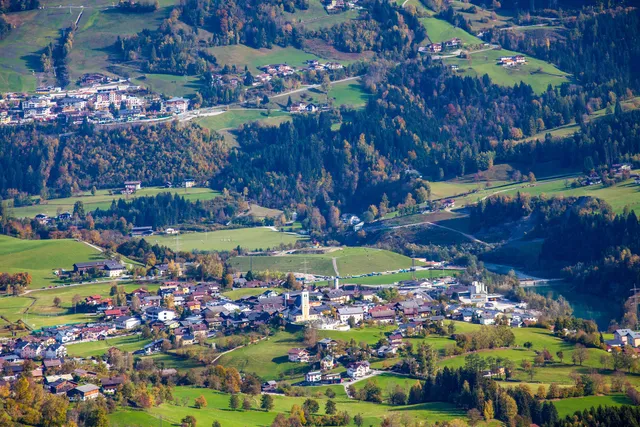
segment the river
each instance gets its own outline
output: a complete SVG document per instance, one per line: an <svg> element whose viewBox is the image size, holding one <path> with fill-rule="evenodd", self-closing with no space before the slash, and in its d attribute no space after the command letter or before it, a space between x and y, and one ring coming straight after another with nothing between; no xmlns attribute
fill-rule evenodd
<svg viewBox="0 0 640 427"><path fill-rule="evenodd" d="M555 280L546 284L527 288L527 289L542 295L549 296L557 298L561 295L567 300L573 309L573 315L577 317L586 319L593 320L597 323L600 330L606 331L608 327L610 320L620 316L620 308L612 303L608 303L599 297L574 291L571 284L562 280ZM519 279L529 278L534 279L541 279L507 265L489 263L485 263L485 267L490 271L500 274L507 274L510 270L514 270Z"/></svg>

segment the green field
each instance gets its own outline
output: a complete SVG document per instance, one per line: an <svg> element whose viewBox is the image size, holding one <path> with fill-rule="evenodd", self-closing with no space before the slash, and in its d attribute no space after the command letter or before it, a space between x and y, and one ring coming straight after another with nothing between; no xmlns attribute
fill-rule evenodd
<svg viewBox="0 0 640 427"><path fill-rule="evenodd" d="M357 18L359 12L352 10L343 13L331 14L327 14L324 8L321 4L320 0L310 0L308 9L304 10L299 9L292 13L286 13L285 16L293 21L303 25L305 29L316 31L321 28L329 27L353 19Z"/></svg>
<svg viewBox="0 0 640 427"><path fill-rule="evenodd" d="M345 247L338 250L319 255L294 255L263 257L259 256L253 257L236 257L231 260L232 266L241 271L248 271L251 261L254 271L262 271L266 270L286 272L297 272L302 273L306 271L313 274L332 276L336 274L331 260L335 258L340 276L356 275L407 268L411 267L411 258L389 251L371 248L359 247Z"/></svg>
<svg viewBox="0 0 640 427"><path fill-rule="evenodd" d="M22 240L0 235L0 272L14 273L28 271L32 276L31 289L43 288L51 285L58 279L53 273L54 269L71 269L74 263L100 259L100 253L96 250L83 243L67 239L61 240Z"/></svg>
<svg viewBox="0 0 640 427"><path fill-rule="evenodd" d="M504 193L513 195L518 192L530 194L536 196L543 194L550 197L557 196L589 196L601 199L610 204L616 213L622 212L625 206L629 206L633 210L640 213L640 185L635 184L633 179L628 180L611 187L605 187L602 185L597 185L574 188L567 188L565 185L565 179L560 179L537 183L534 187L518 186Z"/></svg>
<svg viewBox="0 0 640 427"><path fill-rule="evenodd" d="M221 293L228 298L232 300L236 300L243 297L248 296L252 296L259 295L267 291L266 289L260 288L240 288L227 291ZM269 290L279 292L279 293L284 290L280 288L270 288Z"/></svg>
<svg viewBox="0 0 640 427"><path fill-rule="evenodd" d="M76 201L82 201L86 212L92 211L98 208L103 209L108 209L112 201L124 198L131 199L136 197L153 196L165 192L170 192L180 195L186 199L191 201L200 200L210 200L218 196L220 193L211 189L195 187L187 189L183 188L177 188L169 189L162 187L150 187L139 190L133 195L128 196L119 194L110 195L108 190L97 190L96 195L92 196L88 191L80 195L67 198L54 199L48 200L43 203L24 207L12 208L12 214L16 217L33 217L38 214L42 213L52 216L65 211L73 212L73 207Z"/></svg>
<svg viewBox="0 0 640 427"><path fill-rule="evenodd" d="M331 258L317 255L290 255L286 256L273 256L235 257L230 260L230 264L237 270L245 272L249 270L252 266L253 271L264 271L268 270L272 271L301 273L306 272L313 274L331 276L335 275Z"/></svg>
<svg viewBox="0 0 640 427"><path fill-rule="evenodd" d="M69 357L80 357L84 358L101 356L105 354L109 348L114 347L127 352L133 352L140 349L150 342L150 339L143 339L141 335L133 335L131 336L119 337L96 341L73 344L68 345L67 349Z"/></svg>
<svg viewBox="0 0 640 427"><path fill-rule="evenodd" d="M245 228L205 232L187 233L174 236L155 236L144 238L150 243L156 243L176 250L178 243L181 251L231 251L239 246L246 250L255 250L271 248L275 248L282 244L289 244L306 239L296 235L274 231L267 227L256 227L254 228Z"/></svg>
<svg viewBox="0 0 640 427"><path fill-rule="evenodd" d="M218 363L226 367L234 367L242 372L252 372L257 374L266 380L278 379L280 375L291 377L299 377L309 370L308 364L289 362L287 354L289 349L303 345L301 341L301 336L296 335L286 332L280 332L266 340L240 348L221 357Z"/></svg>
<svg viewBox="0 0 640 427"><path fill-rule="evenodd" d="M356 81L347 81L341 82L332 85L328 95L333 99L333 104L336 106L347 105L355 107L359 107L364 106L370 97L370 95L364 92L362 85Z"/></svg>
<svg viewBox="0 0 640 427"><path fill-rule="evenodd" d="M298 397L274 396L274 409L269 412L254 409L249 411L229 411L229 395L208 389L187 387L175 387L173 395L180 402L184 401L188 402L187 406L166 403L148 410L152 416L145 417L137 413L132 418L133 425L128 422L130 410L123 410L126 416L120 411L110 415L110 421L113 426L135 425L136 422L142 425L155 425L154 418L162 417L164 421L178 426L181 419L188 415L196 416L199 425L209 426L216 420L226 427L266 426L271 424L277 413L283 413L287 415L294 404L301 406L306 397ZM383 416L395 416L398 420L405 414L409 416L410 423L414 420L423 422L427 421L431 422L449 420L456 418L465 419L465 413L446 403L434 403L405 406L394 406L354 401L338 396L335 400L338 411L348 411L352 416L358 413L362 414L364 418L364 425L379 426ZM205 396L208 404L205 410L195 410L192 405L194 400L201 395ZM322 413L326 402L326 397L317 397ZM259 397L253 399L254 407L259 405Z"/></svg>
<svg viewBox="0 0 640 427"><path fill-rule="evenodd" d="M72 301L74 294L83 297L94 295L108 296L113 282L105 282L105 283L74 286L59 286L53 289L36 290L22 297L3 297L0 306L0 315L12 322L22 320L30 327L34 329L62 324L89 322L96 320L94 316L75 312L72 306ZM141 285L132 283L123 284L117 283L124 287L126 292L130 292L139 287L145 287L151 291L157 290L158 284ZM60 305L56 307L53 300L57 297L61 299Z"/></svg>
<svg viewBox="0 0 640 427"><path fill-rule="evenodd" d="M109 7L114 2L103 0L92 1L91 7L85 7L84 12L74 38L74 46L70 54L70 78L73 83L78 77L85 73L96 72L105 72L111 64L111 57L114 53L112 47L119 36L135 34L145 29L156 29L169 15L173 7L177 2L173 0L162 0L159 10L152 13L136 14L121 13Z"/></svg>
<svg viewBox="0 0 640 427"><path fill-rule="evenodd" d="M569 75L551 64L529 56L527 56L527 63L516 67L504 67L498 64L498 59L503 56L512 56L517 54L517 52L501 49L503 50L491 50L469 55L469 58L464 59L460 58L448 58L443 61L448 64L454 64L460 67L459 72L463 75L482 76L487 73L494 83L505 86L512 86L521 82L524 82L530 85L537 94L546 91L548 85L556 86L569 81Z"/></svg>
<svg viewBox="0 0 640 427"><path fill-rule="evenodd" d="M423 24L427 31L427 35L432 43L439 43L456 37L462 40L463 44L470 45L478 45L484 43L483 41L461 29L462 28L455 27L448 22L431 16L428 17L420 18L420 22Z"/></svg>
<svg viewBox="0 0 640 427"><path fill-rule="evenodd" d="M405 273L400 273L375 276L346 279L343 282L347 284L380 285L393 284L401 281L412 280L413 275L410 271ZM415 271L415 277L418 279L427 279L443 277L455 275L457 271L447 270L422 270Z"/></svg>
<svg viewBox="0 0 640 427"><path fill-rule="evenodd" d="M181 76L165 74L156 74L150 73L137 75L131 80L137 84L144 86L151 91L169 96L181 96L181 97L193 95L198 91L200 85L198 76Z"/></svg>
<svg viewBox="0 0 640 427"><path fill-rule="evenodd" d="M208 52L214 55L221 66L226 65L230 66L235 65L241 71L246 65L252 73L260 73L259 67L270 64L285 63L291 66L300 67L304 67L306 61L312 59L322 59L314 55L292 47L283 48L275 46L271 49L264 48L260 49L256 49L243 45L231 45L229 46L221 46L209 48Z"/></svg>
<svg viewBox="0 0 640 427"><path fill-rule="evenodd" d="M244 124L257 121L266 125L277 125L283 122L291 119L291 115L285 112L276 110L268 112L261 110L230 110L218 115L199 118L195 122L203 127L218 131L224 129L235 129Z"/></svg>
<svg viewBox="0 0 640 427"><path fill-rule="evenodd" d="M112 46L118 36L135 34L145 28L157 28L160 22L167 17L171 8L176 2L172 0L162 0L160 4L161 8L152 14L123 14L111 9L112 1L98 0L85 4L82 9L76 5L71 9L51 0L45 0L41 2L44 8L35 10L8 14L7 18L14 26L9 35L0 42L0 50L4 53L0 58L0 91L34 91L38 81L42 84L55 84L55 79L51 76L37 75L41 70L40 55L49 43L56 43L62 29L69 27L76 19L81 10L84 11L74 38L73 48L70 54L69 66L71 82L74 86L77 77L87 72L99 72L110 74L107 70Z"/></svg>
<svg viewBox="0 0 640 427"><path fill-rule="evenodd" d="M536 140L544 141L547 134L550 134L552 138L562 138L573 135L575 133L580 131L580 126L574 122L563 126L562 126L542 131L536 134L518 141L519 142L528 142ZM624 112L634 110L640 107L640 97L634 97L620 102ZM603 117L607 116L611 113L607 113L606 108L603 108L592 113L586 117L586 122Z"/></svg>
<svg viewBox="0 0 640 427"><path fill-rule="evenodd" d="M578 398L572 398L553 401L560 417L564 417L570 415L577 411L582 411L591 407L606 406L613 406L632 405L631 400L626 395L614 394L615 395L599 396L590 396Z"/></svg>

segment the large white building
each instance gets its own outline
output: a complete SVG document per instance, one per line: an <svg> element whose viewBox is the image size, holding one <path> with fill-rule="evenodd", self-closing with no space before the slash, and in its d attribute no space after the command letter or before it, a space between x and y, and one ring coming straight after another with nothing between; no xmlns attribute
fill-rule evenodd
<svg viewBox="0 0 640 427"><path fill-rule="evenodd" d="M341 323L348 323L349 319L353 318L357 324L358 323L362 322L364 318L364 310L360 307L345 307L338 309L337 314L338 312L338 317Z"/></svg>

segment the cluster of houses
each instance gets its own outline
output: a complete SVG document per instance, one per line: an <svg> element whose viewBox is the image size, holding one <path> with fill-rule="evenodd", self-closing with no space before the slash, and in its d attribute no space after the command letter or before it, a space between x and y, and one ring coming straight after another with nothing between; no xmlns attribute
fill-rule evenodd
<svg viewBox="0 0 640 427"><path fill-rule="evenodd" d="M444 50L456 49L462 45L461 39L457 38L453 38L440 43L432 43L425 46L419 46L419 52L424 53L438 53Z"/></svg>
<svg viewBox="0 0 640 427"><path fill-rule="evenodd" d="M284 78L291 76L298 71L296 67L285 64L269 64L258 68L263 72L255 76L253 86L257 86L268 82L277 77ZM333 71L345 68L342 64L335 62L320 63L318 60L307 60L306 63L307 67L300 70L301 71Z"/></svg>
<svg viewBox="0 0 640 427"><path fill-rule="evenodd" d="M62 365L68 357L68 347L78 342L101 340L111 337L139 334L143 327L152 332L165 332L170 339L162 338L149 343L135 352L139 355L150 355L177 346L202 343L208 338L220 333L237 333L269 326L281 326L287 323L308 325L319 330L347 330L358 324L397 325L394 329L371 353L371 357L386 358L394 357L407 338L426 330L441 329L446 318L488 325L498 323L519 327L537 322L537 313L526 310L526 306L508 301L502 295L488 293L483 283L463 284L451 277L440 279L403 281L396 286L401 297L397 302L382 301L377 293L378 289L347 284L341 286L336 278L331 286L318 287L315 282L300 290L278 291L285 286L282 280L264 281L235 277L233 287L238 288L262 288L264 292L231 300L220 293L222 285L216 282L193 282L185 280L163 280L155 293L141 287L124 295L111 296L95 295L87 296L76 308L93 316L94 322L86 324L64 325L42 329L24 337L0 340L0 366L4 375L0 381L12 381L23 371L25 359L42 363L32 374L35 378L44 378L45 388L55 394L65 394L72 400L85 400L113 392L120 383L110 378L99 382L77 381L77 377L44 377ZM346 368L346 377L353 379L365 377L371 373L369 362L361 360L331 338L319 341L312 352L306 348L292 348L287 355L289 362L309 364L311 368L304 378L307 384L339 384L345 375L335 371L340 364ZM109 274L120 269L113 260L74 264L74 269L78 274L103 269ZM632 340L634 346L640 344L640 333L621 333L619 341ZM275 385L266 383L266 390Z"/></svg>
<svg viewBox="0 0 640 427"><path fill-rule="evenodd" d="M640 332L629 329L617 329L614 333L614 339L605 341L606 346L608 351L615 347L621 347L630 346L640 352Z"/></svg>
<svg viewBox="0 0 640 427"><path fill-rule="evenodd" d="M526 62L526 57L523 55L517 55L513 56L501 57L499 59L499 64L503 66L504 67L513 67L521 64L525 64Z"/></svg>
<svg viewBox="0 0 640 427"><path fill-rule="evenodd" d="M605 180L614 180L618 182L628 178L634 179L635 184L640 184L640 175L631 173L633 167L629 164L613 164L608 171L604 171L600 174L594 171L589 172L575 181L578 186L588 186L599 185L603 183L603 176Z"/></svg>
<svg viewBox="0 0 640 427"><path fill-rule="evenodd" d="M335 13L348 10L357 8L358 0L344 1L346 0L323 0L322 2L325 9L328 13Z"/></svg>
<svg viewBox="0 0 640 427"><path fill-rule="evenodd" d="M163 117L184 112L188 109L189 101L183 98L173 98L165 100L154 94L150 94L140 86L132 84L126 80L97 79L92 77L87 79L92 85L70 90L50 86L37 88L35 95L20 93L7 93L0 102L0 124L18 124L36 121L41 122L62 121L77 124L82 123L85 119L92 123L100 124ZM160 106L156 111L147 108L154 104Z"/></svg>

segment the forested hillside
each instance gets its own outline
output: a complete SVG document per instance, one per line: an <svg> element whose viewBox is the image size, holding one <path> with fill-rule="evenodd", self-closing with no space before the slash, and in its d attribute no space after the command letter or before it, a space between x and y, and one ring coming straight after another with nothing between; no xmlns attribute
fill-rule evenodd
<svg viewBox="0 0 640 427"><path fill-rule="evenodd" d="M193 124L181 125L174 122L161 125L117 128L106 130L97 130L87 127L77 133L61 136L52 127L30 126L20 128L0 127L0 134L4 142L0 148L0 193L5 197L11 193L19 192L65 197L80 189L121 187L126 180L140 180L149 184L161 185L168 181L177 181L187 178L206 180L218 171L224 160L226 153L219 136Z"/></svg>

